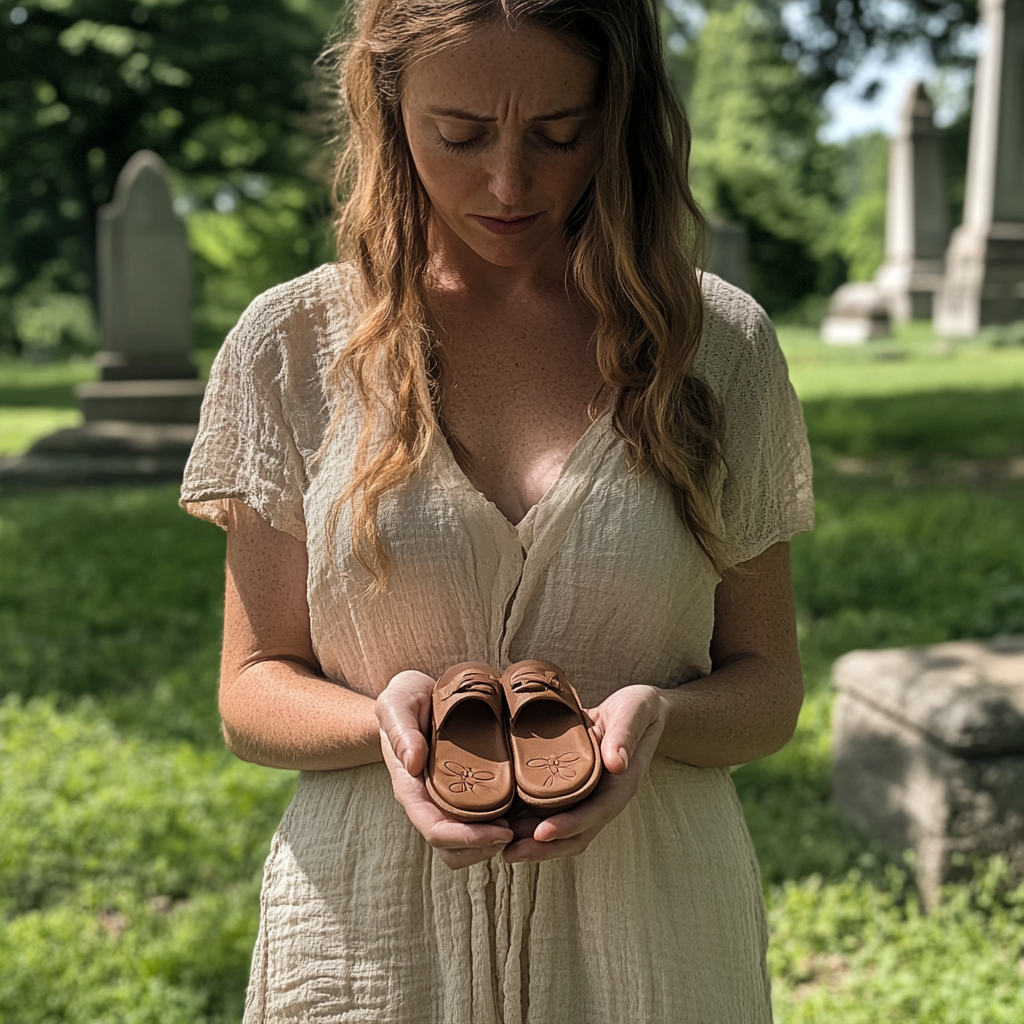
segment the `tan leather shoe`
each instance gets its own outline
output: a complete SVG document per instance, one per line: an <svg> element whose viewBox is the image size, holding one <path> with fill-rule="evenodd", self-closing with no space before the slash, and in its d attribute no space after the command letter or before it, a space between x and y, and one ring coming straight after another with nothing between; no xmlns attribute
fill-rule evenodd
<svg viewBox="0 0 1024 1024"><path fill-rule="evenodd" d="M524 660L511 665L500 678L509 711L509 741L514 762L517 790L521 799L530 806L549 811L564 810L583 800L597 785L603 768L598 744L591 722L582 707L575 690L557 665L540 660Z"/></svg>
<svg viewBox="0 0 1024 1024"><path fill-rule="evenodd" d="M428 760L425 776L425 785L432 800L447 815L466 822L487 821L499 817L509 809L515 794L515 784L507 739L505 706L499 674L484 663L466 662L449 668L436 682L432 695L432 712Z"/></svg>

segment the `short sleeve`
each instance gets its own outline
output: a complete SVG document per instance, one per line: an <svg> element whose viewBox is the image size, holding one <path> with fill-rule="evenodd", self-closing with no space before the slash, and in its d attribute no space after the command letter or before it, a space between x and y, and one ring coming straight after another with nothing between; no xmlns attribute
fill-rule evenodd
<svg viewBox="0 0 1024 1024"><path fill-rule="evenodd" d="M788 377L788 368L773 327L765 312L747 295L719 282L713 293L719 306L708 310L709 323L704 337L706 378L719 398L724 420L723 450L725 470L720 509L722 534L729 566L748 561L775 544L814 527L811 457L801 407Z"/></svg>
<svg viewBox="0 0 1024 1024"><path fill-rule="evenodd" d="M287 392L288 364L288 332L295 329L288 318L286 297L271 291L253 301L226 339L212 367L203 402L197 437L185 470L180 503L190 513L227 528L229 499L236 499L251 507L276 529L306 541L303 499L306 472L303 458L290 425L283 397Z"/></svg>

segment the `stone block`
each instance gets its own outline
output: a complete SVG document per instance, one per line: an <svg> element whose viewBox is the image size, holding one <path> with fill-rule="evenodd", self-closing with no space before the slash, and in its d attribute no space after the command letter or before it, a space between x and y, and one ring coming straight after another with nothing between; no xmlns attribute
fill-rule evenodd
<svg viewBox="0 0 1024 1024"><path fill-rule="evenodd" d="M61 430L38 440L25 455L0 460L0 494L54 487L180 481L197 431L195 423L147 423L116 421L92 421L78 427Z"/></svg>
<svg viewBox="0 0 1024 1024"><path fill-rule="evenodd" d="M91 382L78 385L75 390L76 399L86 421L133 421L141 423L167 423L198 424L205 384L199 380L176 379L157 380L126 380Z"/></svg>
<svg viewBox="0 0 1024 1024"><path fill-rule="evenodd" d="M972 642L966 641L882 651L854 651L838 659L833 670L838 695L833 715L833 797L841 814L867 836L896 854L910 848L916 854L918 880L927 903L934 903L940 885L969 875L971 858L1004 854L1016 876L1024 878L1024 636Z"/></svg>

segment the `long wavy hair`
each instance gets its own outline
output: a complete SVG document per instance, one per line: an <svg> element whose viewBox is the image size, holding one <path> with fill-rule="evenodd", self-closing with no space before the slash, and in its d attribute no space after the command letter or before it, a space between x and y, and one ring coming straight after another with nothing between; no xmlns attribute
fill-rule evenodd
<svg viewBox="0 0 1024 1024"><path fill-rule="evenodd" d="M345 503L352 501L353 553L374 578L377 591L386 587L389 561L378 530L378 511L384 494L409 480L426 461L440 427L437 352L429 321L429 205L407 145L400 106L407 68L489 24L529 25L555 33L564 43L598 62L602 70L601 156L591 185L568 221L569 274L596 314L596 360L613 402L613 423L638 471L653 470L669 487L680 519L718 571L724 568L711 491L720 455L720 413L711 391L692 371L703 323L703 306L697 262L704 244L704 222L687 183L690 131L665 74L655 0L361 0L349 38L334 48L347 138L336 176L338 258L350 260L358 270L362 317L329 373L329 385L339 397L350 380L365 410L352 478L328 518L328 540L333 541ZM343 413L339 400L329 439Z"/></svg>

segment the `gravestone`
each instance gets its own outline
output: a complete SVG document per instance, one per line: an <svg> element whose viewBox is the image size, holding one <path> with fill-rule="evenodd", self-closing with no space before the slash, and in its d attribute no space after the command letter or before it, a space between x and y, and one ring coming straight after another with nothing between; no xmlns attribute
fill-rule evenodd
<svg viewBox="0 0 1024 1024"><path fill-rule="evenodd" d="M827 315L821 326L821 338L829 344L840 345L852 345L889 337L891 333L891 318L886 298L874 282L860 281L842 284L830 298Z"/></svg>
<svg viewBox="0 0 1024 1024"><path fill-rule="evenodd" d="M934 106L923 84L915 81L910 89L903 107L897 132L890 144L886 228L886 259L875 276L875 282L885 297L893 320L900 322L932 318L934 295L942 283L944 253L949 236L948 208L942 132L934 125Z"/></svg>
<svg viewBox="0 0 1024 1024"><path fill-rule="evenodd" d="M129 482L180 478L195 438L204 389L191 356L190 289L190 261L184 225L172 208L164 164L154 152L140 151L129 160L119 176L113 202L99 210L97 258L102 346L96 357L101 380L76 387L76 398L85 423L40 439L20 458L0 460L0 481L5 489L81 483Z"/></svg>
<svg viewBox="0 0 1024 1024"><path fill-rule="evenodd" d="M928 905L934 905L941 884L971 877L972 858L1003 854L1016 878L1024 878L1024 637L1006 637L985 641L962 641L899 649L851 652L835 662L833 677L838 694L833 713L833 755L832 796L841 814L862 832L896 855L907 849L915 851L918 882Z"/></svg>
<svg viewBox="0 0 1024 1024"><path fill-rule="evenodd" d="M703 269L746 291L749 286L749 259L747 233L744 225L719 219L714 217L709 217L707 222L708 230L707 244L708 251Z"/></svg>
<svg viewBox="0 0 1024 1024"><path fill-rule="evenodd" d="M954 232L946 255L946 275L937 298L934 321L936 332L951 336L971 336L984 326L1024 320L1024 106L1024 0L981 0L981 15L987 38L978 62L972 111L963 222Z"/></svg>

